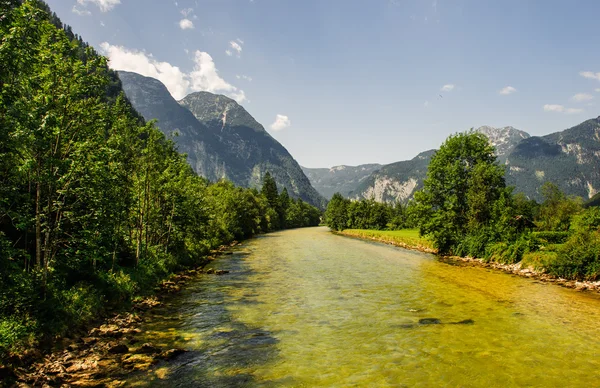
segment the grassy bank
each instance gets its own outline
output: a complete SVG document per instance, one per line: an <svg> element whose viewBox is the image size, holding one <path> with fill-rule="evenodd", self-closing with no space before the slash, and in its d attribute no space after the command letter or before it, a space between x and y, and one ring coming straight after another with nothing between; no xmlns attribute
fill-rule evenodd
<svg viewBox="0 0 600 388"><path fill-rule="evenodd" d="M337 233L344 235L382 242L409 249L413 249L426 252L433 253L437 252L434 247L433 242L426 238L419 235L418 229L406 229L390 231L380 230L352 229L347 229Z"/></svg>

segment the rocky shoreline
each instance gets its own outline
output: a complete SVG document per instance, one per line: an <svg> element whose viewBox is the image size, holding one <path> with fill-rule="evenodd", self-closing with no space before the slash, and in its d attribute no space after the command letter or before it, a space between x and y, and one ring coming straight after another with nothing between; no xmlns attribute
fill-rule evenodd
<svg viewBox="0 0 600 388"><path fill-rule="evenodd" d="M155 289L155 294L135 303L128 312L114 313L100 324L86 330L82 330L69 337L58 339L55 345L56 350L44 355L39 349L30 349L20 354L14 354L8 360L9 365L0 365L0 387L116 387L125 386L124 378L132 372L146 371L153 367L158 367L188 351L180 348L163 348L150 343L142 343L138 338L142 331L140 327L144 320L144 315L150 310L163 304L163 300L180 291L187 282L198 279L200 274L225 275L228 271L203 268L219 255L232 253L228 250L239 243L235 242L228 246L224 246L212 252L202 267L183 271L161 282Z"/></svg>
<svg viewBox="0 0 600 388"><path fill-rule="evenodd" d="M457 262L485 268L489 268L502 271L506 273L555 284L580 291L589 291L600 292L600 281L593 282L589 281L570 280L550 275L544 272L530 267L522 268L521 263L511 264L504 264L493 262L485 262L484 260L470 257L448 256L437 255L441 260L448 261ZM407 249L428 253L437 254L437 250L417 245L412 245L389 240L384 238L366 237L353 234L348 234L343 232L333 232L334 234L383 243Z"/></svg>

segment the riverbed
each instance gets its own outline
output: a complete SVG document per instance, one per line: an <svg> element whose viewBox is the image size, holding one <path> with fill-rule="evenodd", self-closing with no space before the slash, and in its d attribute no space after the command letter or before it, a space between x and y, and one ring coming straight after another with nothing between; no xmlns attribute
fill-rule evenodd
<svg viewBox="0 0 600 388"><path fill-rule="evenodd" d="M331 234L326 227L290 230L261 236L242 245L232 255L220 257L212 266L230 272L222 276L204 275L163 306L153 310L142 326L144 340L167 348L180 347L188 352L147 372L132 374L126 384L136 386L205 387L310 387L515 386L596 386L600 375L600 298L597 294L580 292L483 268L457 265L440 261L432 255Z"/></svg>

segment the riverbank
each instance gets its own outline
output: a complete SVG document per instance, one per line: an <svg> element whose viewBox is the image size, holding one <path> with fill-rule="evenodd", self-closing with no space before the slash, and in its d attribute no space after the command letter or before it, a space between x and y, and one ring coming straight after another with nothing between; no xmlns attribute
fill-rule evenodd
<svg viewBox="0 0 600 388"><path fill-rule="evenodd" d="M555 284L580 291L588 291L600 292L600 281L587 281L571 280L551 275L546 273L543 268L536 268L530 265L523 266L523 261L513 264L505 264L494 262L487 262L482 259L468 257L448 256L438 256L441 260L456 263L460 263L498 270L510 274ZM437 254L437 250L435 249L430 241L418 235L418 231L410 229L409 230L389 231L369 230L349 229L341 231L332 231L334 234L384 243L407 249L415 250L427 253Z"/></svg>
<svg viewBox="0 0 600 388"><path fill-rule="evenodd" d="M105 317L86 327L73 328L70 335L54 339L51 350L43 351L37 348L32 348L18 354L12 354L0 366L0 387L61 386L94 387L116 387L124 385L123 378L133 372L144 372L155 366L159 374L161 366L187 351L180 348L165 348L149 343L139 341L140 327L147 319L146 315L154 308L162 305L177 294L187 282L198 280L201 275L225 275L227 271L205 268L219 256L233 253L229 250L239 243L234 242L228 246L222 246L211 253L199 267L181 271L160 282L154 290L153 294L138 300L128 309L121 309L107 312Z"/></svg>
<svg viewBox="0 0 600 388"><path fill-rule="evenodd" d="M332 233L347 236L384 243L407 249L416 250L428 253L438 253L432 242L420 236L418 230L414 229L408 229L392 231L369 230L359 229L348 229L341 231L332 231Z"/></svg>

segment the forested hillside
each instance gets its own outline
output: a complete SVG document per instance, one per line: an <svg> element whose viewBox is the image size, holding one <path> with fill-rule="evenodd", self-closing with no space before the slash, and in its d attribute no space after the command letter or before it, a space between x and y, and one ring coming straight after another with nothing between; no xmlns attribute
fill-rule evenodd
<svg viewBox="0 0 600 388"><path fill-rule="evenodd" d="M55 17L51 16L44 4L31 0L21 1L0 2L0 157L0 357L44 336L51 338L73 326L90 320L109 308L127 303L133 296L152 289L158 280L179 268L202 263L209 251L222 244L272 230L318 224L320 212L302 201L290 199L285 190L279 193L275 182L267 172L263 177L263 190L239 188L226 180L213 184L195 174L184 158L152 123L144 123L125 98L115 74L108 69L106 59L85 44Z"/></svg>
<svg viewBox="0 0 600 388"><path fill-rule="evenodd" d="M285 148L276 140L240 105L228 97L207 92L195 92L177 102L160 81L131 72L119 72L122 78L124 90L135 108L148 120L156 119L158 127L175 142L179 150L187 154L189 163L197 173L213 181L225 178L243 187L258 187L268 170L280 187L286 188L292 197L301 199L315 206L323 207L326 201L312 186L298 164Z"/></svg>

